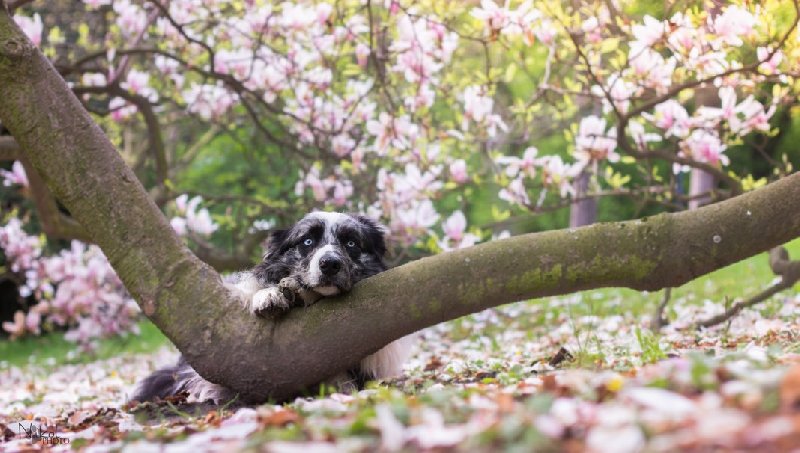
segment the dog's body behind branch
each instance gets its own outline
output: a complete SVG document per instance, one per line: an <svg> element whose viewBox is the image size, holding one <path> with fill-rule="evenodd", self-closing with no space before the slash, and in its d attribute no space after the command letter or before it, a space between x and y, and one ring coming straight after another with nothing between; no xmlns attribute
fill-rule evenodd
<svg viewBox="0 0 800 453"><path fill-rule="evenodd" d="M383 227L367 217L335 213L315 212L307 215L290 229L278 231L271 235L263 262L250 271L234 274L226 279L226 286L239 297L245 309L258 316L279 316L293 307L309 305L321 298L333 296L349 291L358 281L386 270L383 258L386 250ZM147 401L187 392L188 400L200 402L212 400L218 403L229 401L237 396L232 390L205 380L181 357L176 365L156 371L140 383L133 397L136 401ZM403 337L362 360L358 366L339 375L331 377L323 383L335 386L342 392L363 387L365 380L384 379L399 375L413 341L411 337Z"/></svg>

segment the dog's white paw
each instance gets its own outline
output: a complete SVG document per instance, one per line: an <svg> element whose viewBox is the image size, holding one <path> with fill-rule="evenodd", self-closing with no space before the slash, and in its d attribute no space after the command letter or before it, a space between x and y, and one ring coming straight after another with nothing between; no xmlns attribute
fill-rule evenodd
<svg viewBox="0 0 800 453"><path fill-rule="evenodd" d="M259 290L254 294L249 308L252 313L259 316L273 316L281 314L288 310L291 306L291 302L284 294L281 288L277 286L273 286Z"/></svg>

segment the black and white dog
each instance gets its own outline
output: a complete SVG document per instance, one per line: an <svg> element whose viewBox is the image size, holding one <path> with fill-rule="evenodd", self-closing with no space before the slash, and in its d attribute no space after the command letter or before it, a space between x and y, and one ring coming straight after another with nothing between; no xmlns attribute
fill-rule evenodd
<svg viewBox="0 0 800 453"><path fill-rule="evenodd" d="M276 316L296 306L308 305L323 297L332 296L349 291L356 282L386 270L383 258L386 251L384 227L364 216L325 212L314 212L307 215L290 229L277 231L271 235L263 262L250 271L235 274L226 279L226 286L238 296L247 310L257 316ZM182 357L175 366L157 370L140 383L132 399L138 401L149 401L187 392L189 402L205 402L209 400L219 403L230 401L237 395L231 390L204 380ZM341 391L349 391L363 387L365 381L373 379L386 379L400 374L413 342L412 336L407 336L391 343L374 354L363 359L358 367L342 375L332 377L324 383L335 386Z"/></svg>

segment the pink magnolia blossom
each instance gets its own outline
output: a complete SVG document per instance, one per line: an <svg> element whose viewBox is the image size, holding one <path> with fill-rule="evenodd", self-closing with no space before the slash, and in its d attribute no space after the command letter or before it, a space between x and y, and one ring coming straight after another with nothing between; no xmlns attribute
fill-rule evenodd
<svg viewBox="0 0 800 453"><path fill-rule="evenodd" d="M619 156L614 150L616 147L616 139L612 138L606 131L606 120L593 115L589 115L581 120L575 145L575 155L578 160L586 162L604 160L615 162L619 160Z"/></svg>
<svg viewBox="0 0 800 453"><path fill-rule="evenodd" d="M175 202L178 213L178 216L172 218L170 223L177 234L183 236L189 232L193 232L204 236L208 236L217 230L220 226L212 220L208 210L204 208L200 209L199 206L202 201L202 197L196 196L190 199L186 193L176 198Z"/></svg>
<svg viewBox="0 0 800 453"><path fill-rule="evenodd" d="M492 113L494 102L492 98L483 94L483 89L478 86L469 86L464 91L464 110L465 116L474 121L479 123L483 121Z"/></svg>
<svg viewBox="0 0 800 453"><path fill-rule="evenodd" d="M735 5L732 5L725 8L723 12L715 17L710 27L723 43L737 47L743 44L741 37L751 34L757 22L754 15L748 11Z"/></svg>
<svg viewBox="0 0 800 453"><path fill-rule="evenodd" d="M434 166L427 170L423 170L413 163L410 163L405 166L405 172L401 174L394 174L389 177L391 181L392 187L391 188L398 202L403 203L412 202L413 199L419 198L419 194L435 192L443 188L443 183L438 179L441 172L441 167ZM379 176L379 188L381 188L380 174Z"/></svg>
<svg viewBox="0 0 800 453"><path fill-rule="evenodd" d="M218 225L212 220L207 209L203 209L197 210L197 205L203 200L199 197L195 197L190 202L186 214L186 225L188 229L202 235L209 235L218 229Z"/></svg>
<svg viewBox="0 0 800 453"><path fill-rule="evenodd" d="M514 178L521 172L527 177L532 178L536 175L536 167L540 162L537 158L538 150L534 147L528 147L525 151L522 158L520 158L513 156L501 156L496 159L497 164L506 165L506 173L509 177Z"/></svg>
<svg viewBox="0 0 800 453"><path fill-rule="evenodd" d="M708 126L715 126L721 123L726 124L733 134L745 135L754 130L765 132L769 130L768 122L775 110L774 105L769 111L765 111L764 106L751 95L737 105L737 96L734 87L724 87L719 90L719 95L721 102L721 108L703 106L698 111L698 117Z"/></svg>
<svg viewBox="0 0 800 453"><path fill-rule="evenodd" d="M28 235L22 228L22 222L16 218L11 218L6 225L0 228L0 246L4 251L6 258L10 263L10 268L12 272L23 272L28 269L33 268L41 253L41 244L38 238Z"/></svg>
<svg viewBox="0 0 800 453"><path fill-rule="evenodd" d="M720 74L724 72L729 68L730 64L727 59L725 52L721 51L713 52L709 52L698 47L695 47L690 50L685 62L687 68L697 72L699 77L708 77Z"/></svg>
<svg viewBox="0 0 800 453"><path fill-rule="evenodd" d="M109 109L111 113L111 117L114 121L119 122L126 120L136 114L138 110L135 106L124 99L119 97L114 97L109 102Z"/></svg>
<svg viewBox="0 0 800 453"><path fill-rule="evenodd" d="M310 187L315 200L319 202L325 201L327 198L328 184L321 179L320 180L319 167L313 167L311 169L302 181L303 185L299 187Z"/></svg>
<svg viewBox="0 0 800 453"><path fill-rule="evenodd" d="M583 21L581 25L581 29L586 35L588 41L592 43L599 43L602 39L602 28L599 22L597 17L590 17Z"/></svg>
<svg viewBox="0 0 800 453"><path fill-rule="evenodd" d="M128 0L115 0L113 4L114 11L116 12L116 20L118 25L126 37L132 37L144 31L147 25L147 17L144 9L137 5L132 3Z"/></svg>
<svg viewBox="0 0 800 453"><path fill-rule="evenodd" d="M728 165L729 161L728 157L723 154L727 147L722 143L719 137L716 133L703 129L695 129L689 137L682 142L682 152L698 162L703 162L715 165L721 164Z"/></svg>
<svg viewBox="0 0 800 453"><path fill-rule="evenodd" d="M417 233L425 231L432 226L438 221L439 217L432 202L428 199L416 201L403 208L398 209L394 218L395 222L394 227L397 229L405 230L410 233Z"/></svg>
<svg viewBox="0 0 800 453"><path fill-rule="evenodd" d="M473 246L479 239L479 237L471 233L466 232L467 221L462 211L457 210L443 222L442 227L445 235L445 239L439 242L439 246L445 251Z"/></svg>
<svg viewBox="0 0 800 453"><path fill-rule="evenodd" d="M686 55L696 48L702 45L701 32L692 22L690 18L682 13L677 13L670 18L669 23L671 30L668 35L667 41L671 49L680 54Z"/></svg>
<svg viewBox="0 0 800 453"><path fill-rule="evenodd" d="M662 138L660 134L646 132L644 125L637 121L631 121L628 125L627 131L633 139L634 143L641 149L646 149L648 143L658 142L662 140ZM616 137L616 129L613 129L609 135Z"/></svg>
<svg viewBox="0 0 800 453"><path fill-rule="evenodd" d="M507 7L501 7L491 0L481 0L480 7L472 10L470 14L474 17L483 22L488 30L491 32L496 32L501 30L509 24L512 14Z"/></svg>
<svg viewBox="0 0 800 453"><path fill-rule="evenodd" d="M362 43L359 43L356 47L355 51L357 59L358 64L364 69L367 65L369 56L371 52L370 47Z"/></svg>
<svg viewBox="0 0 800 453"><path fill-rule="evenodd" d="M230 109L234 103L234 98L232 94L219 83L215 85L202 85L194 84L187 90L183 92L183 96L188 106L188 110L193 113L197 113L201 117L205 119L212 119L220 117Z"/></svg>
<svg viewBox="0 0 800 453"><path fill-rule="evenodd" d="M435 100L436 92L431 88L429 84L420 84L414 96L407 97L404 102L409 111L414 112L422 108L428 108L432 106Z"/></svg>
<svg viewBox="0 0 800 453"><path fill-rule="evenodd" d="M549 186L553 186L557 187L561 196L564 197L574 195L574 188L571 181L583 170L584 164L580 162L573 164L566 164L559 155L550 155L539 158L542 182L545 187Z"/></svg>
<svg viewBox="0 0 800 453"><path fill-rule="evenodd" d="M334 9L332 5L328 3L319 3L316 7L316 19L319 24L324 24L330 19Z"/></svg>
<svg viewBox="0 0 800 453"><path fill-rule="evenodd" d="M593 86L591 89L592 94L602 99L603 105L603 111L606 113L613 111L615 106L622 113L626 113L630 105L630 101L631 97L636 95L641 91L640 87L627 80L617 73L613 73L608 79L605 88L598 85ZM613 107L609 100L609 96L613 102Z"/></svg>
<svg viewBox="0 0 800 453"><path fill-rule="evenodd" d="M185 236L188 232L186 219L181 217L173 217L170 221L171 226L178 236Z"/></svg>
<svg viewBox="0 0 800 453"><path fill-rule="evenodd" d="M18 219L12 218L6 225L0 228L0 244L10 265L10 270L25 278L19 292L23 297L34 296L38 302L26 313L16 312L14 322L5 322L2 327L16 338L28 334L39 335L44 321L68 327L66 338L78 342L82 349L90 348L93 339L99 336L117 335L136 330L137 307L114 272L106 258L97 246L87 246L77 241L71 242L71 247L54 256L42 256L40 240L24 232Z"/></svg>
<svg viewBox="0 0 800 453"><path fill-rule="evenodd" d="M403 150L411 149L419 134L419 127L411 121L407 114L396 118L390 116L387 112L383 112L379 115L378 120L370 120L366 126L368 132L376 137L375 142L375 148L379 155L383 155L390 146Z"/></svg>
<svg viewBox="0 0 800 453"><path fill-rule="evenodd" d="M356 144L354 140L347 135L341 134L334 137L331 142L331 146L333 153L339 157L346 157L354 149Z"/></svg>
<svg viewBox="0 0 800 453"><path fill-rule="evenodd" d="M533 29L533 32L536 38L545 45L550 46L555 43L555 38L557 35L557 30L550 20L542 20L538 26Z"/></svg>
<svg viewBox="0 0 800 453"><path fill-rule="evenodd" d="M291 31L298 32L312 25L316 20L316 15L314 11L302 4L298 4L291 2L286 2L281 5L281 10L278 17L278 25L287 31Z"/></svg>
<svg viewBox="0 0 800 453"><path fill-rule="evenodd" d="M492 98L483 94L483 88L474 85L467 87L464 91L464 118L462 122L462 130L468 130L468 120L471 120L486 127L487 132L490 137L495 137L498 128L507 131L507 126L499 115L492 113L494 102Z"/></svg>
<svg viewBox="0 0 800 453"><path fill-rule="evenodd" d="M698 116L703 120L715 124L721 121L729 121L735 118L737 97L734 87L724 87L719 90L719 96L721 104L719 108L715 107L701 106L698 110Z"/></svg>
<svg viewBox="0 0 800 453"><path fill-rule="evenodd" d="M644 113L643 117L650 121L658 128L665 130L665 136L686 137L690 131L691 125L690 117L684 107L677 100L671 99L655 106L654 114Z"/></svg>
<svg viewBox="0 0 800 453"><path fill-rule="evenodd" d="M15 161L12 165L11 171L0 169L0 175L3 179L3 185L7 187L13 185L19 185L23 187L29 187L29 182L23 166L20 161Z"/></svg>
<svg viewBox="0 0 800 453"><path fill-rule="evenodd" d="M25 329L33 334L38 335L41 333L40 325L42 320L41 314L34 310L30 310L25 319Z"/></svg>
<svg viewBox="0 0 800 453"><path fill-rule="evenodd" d="M461 241L467 225L466 218L461 210L457 210L442 224L443 230L446 236L456 241Z"/></svg>
<svg viewBox="0 0 800 453"><path fill-rule="evenodd" d="M636 49L638 50L651 47L659 41L666 35L667 25L649 15L645 15L642 24L635 24L630 28L635 40L630 43L631 49Z"/></svg>
<svg viewBox="0 0 800 453"><path fill-rule="evenodd" d="M740 135L745 135L753 131L768 132L770 128L769 120L776 111L776 106L773 104L766 112L764 106L751 95L736 106L736 120L730 122L731 131Z"/></svg>
<svg viewBox="0 0 800 453"><path fill-rule="evenodd" d="M636 77L643 81L644 86L655 89L658 92L664 92L668 89L672 82L672 78L677 61L673 58L669 58L665 60L663 56L649 48L639 49L631 48L629 59L631 69Z"/></svg>
<svg viewBox="0 0 800 453"><path fill-rule="evenodd" d="M397 21L398 38L391 45L390 50L396 53L396 64L392 67L393 71L402 73L408 83L430 83L435 81L435 77L442 68L450 59L457 45L458 37L456 33L446 31L441 25L424 17L413 19L406 15L402 15Z"/></svg>
<svg viewBox="0 0 800 453"><path fill-rule="evenodd" d="M353 193L353 187L351 181L338 181L333 185L333 190L331 202L332 202L334 206L341 207L345 205Z"/></svg>
<svg viewBox="0 0 800 453"><path fill-rule="evenodd" d="M450 176L453 181L459 184L463 184L469 180L467 166L466 161L462 159L458 159L450 164L449 169Z"/></svg>
<svg viewBox="0 0 800 453"><path fill-rule="evenodd" d="M770 75L775 74L779 72L778 67L783 60L783 51L778 50L773 53L772 50L766 47L757 47L757 56L758 60L764 62L759 66L759 70L764 73Z"/></svg>
<svg viewBox="0 0 800 453"><path fill-rule="evenodd" d="M530 200L527 194L527 190L521 177L519 177L512 180L507 187L504 188L499 191L498 196L500 199L513 204L521 204L526 206L530 205Z"/></svg>
<svg viewBox="0 0 800 453"><path fill-rule="evenodd" d="M158 95L154 88L149 86L149 80L150 76L149 73L133 69L128 72L125 82L124 80L120 85L122 88L132 93L145 97L151 102L157 101Z"/></svg>
<svg viewBox="0 0 800 453"><path fill-rule="evenodd" d="M37 12L33 17L15 15L14 20L31 42L37 47L41 46L43 29L43 24L40 16Z"/></svg>

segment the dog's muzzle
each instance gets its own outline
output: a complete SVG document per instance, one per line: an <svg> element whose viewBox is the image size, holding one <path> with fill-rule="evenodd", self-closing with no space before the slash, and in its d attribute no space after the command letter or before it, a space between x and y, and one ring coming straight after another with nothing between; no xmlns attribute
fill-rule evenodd
<svg viewBox="0 0 800 453"><path fill-rule="evenodd" d="M309 285L312 290L323 296L330 296L349 291L351 287L349 268L343 257L333 250L331 246L325 246L330 248L320 251L320 255L311 263L311 269L309 281Z"/></svg>
<svg viewBox="0 0 800 453"><path fill-rule="evenodd" d="M319 267L320 271L324 276L328 277L332 277L336 275L341 270L342 266L342 261L339 257L332 253L328 253L319 259Z"/></svg>

